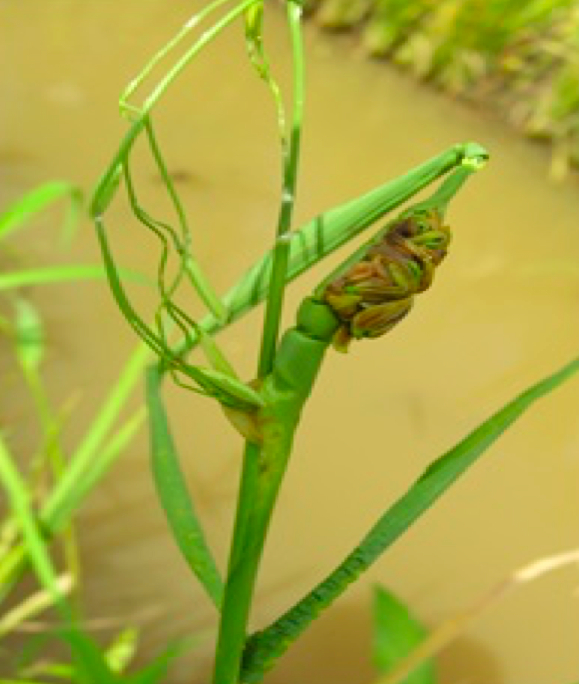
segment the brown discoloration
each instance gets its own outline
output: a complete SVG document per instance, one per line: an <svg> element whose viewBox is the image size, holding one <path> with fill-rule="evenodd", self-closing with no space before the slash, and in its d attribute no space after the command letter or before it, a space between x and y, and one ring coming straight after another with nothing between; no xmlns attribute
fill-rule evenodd
<svg viewBox="0 0 579 684"><path fill-rule="evenodd" d="M450 239L449 227L442 225L440 215L434 210L401 219L388 230L380 241L370 246L362 258L345 273L327 286L323 298L342 323L333 340L335 348L346 352L351 338L378 337L388 331L406 315L412 306L414 295L427 289L432 282L435 268L445 257Z"/></svg>

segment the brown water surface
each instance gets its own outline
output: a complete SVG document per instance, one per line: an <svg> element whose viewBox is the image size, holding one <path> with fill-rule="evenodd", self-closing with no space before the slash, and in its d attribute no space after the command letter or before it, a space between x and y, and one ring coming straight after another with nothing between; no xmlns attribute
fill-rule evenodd
<svg viewBox="0 0 579 684"><path fill-rule="evenodd" d="M262 625L298 598L336 564L386 507L433 459L528 384L556 368L578 351L579 203L576 178L555 186L546 181L546 155L480 113L420 86L385 65L365 61L347 41L322 36L307 29L308 78L307 103L296 223L401 173L453 143L474 138L489 148L493 160L453 204L450 216L455 236L450 257L440 270L435 288L419 300L411 317L384 340L356 345L347 358L331 353L303 422L270 537L252 623ZM577 379L532 409L451 492L291 649L268 679L271 684L370 684L373 677L369 654L371 587L378 582L394 589L429 626L464 608L512 570L532 560L576 545L579 514ZM115 110L118 93L156 48L175 32L199 3L170 3L159 0L44 0L0 3L3 106L0 112L0 152L3 204L46 179L70 178L89 191L127 127ZM240 30L231 30L174 84L158 111L158 134L194 226L197 253L223 291L270 242L277 211L279 166L272 107L265 90L245 64ZM215 618L172 543L148 473L145 431L84 506L81 517L86 599L92 616L144 621L144 653L150 655L171 637L191 632L203 635L198 649L179 663L172 682L207 682ZM577 679L577 573L568 569L525 588L486 614L440 657L440 681L446 684L560 684ZM136 342L102 283L35 289L29 293L44 313L50 342L45 375L55 403L80 396L65 435L71 445L81 435ZM173 424L193 492L217 556L224 562L239 464L239 441L213 404L172 387L167 390ZM38 218L35 226L12 242L12 257L30 263L59 260L56 210ZM123 206L114 209L111 228L120 262L152 272L156 260L150 239L141 238ZM221 337L245 377L252 376L261 313L253 313ZM13 440L25 451L34 445L23 392L12 377L2 413L13 421ZM266 30L274 66L285 84L290 60L283 18L274 11ZM134 172L145 204L155 214L166 206L161 183L145 156ZM90 224L84 221L70 259L97 262L99 253ZM323 274L319 270L290 289L288 312ZM138 303L146 308L152 299L133 287Z"/></svg>

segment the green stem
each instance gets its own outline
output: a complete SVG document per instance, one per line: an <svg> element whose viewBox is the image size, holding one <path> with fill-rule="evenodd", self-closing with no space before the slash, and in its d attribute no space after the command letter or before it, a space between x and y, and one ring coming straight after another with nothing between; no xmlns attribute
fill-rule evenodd
<svg viewBox="0 0 579 684"><path fill-rule="evenodd" d="M238 498L236 515L229 560L227 578L224 591L216 654L213 683L218 684L227 682L236 683L246 636L246 630L253 593L254 580L257 572L255 564L256 556L251 563L245 556L244 542L248 537L248 527L251 511L252 497L258 477L261 448L257 445L246 441L243 459L243 468Z"/></svg>
<svg viewBox="0 0 579 684"><path fill-rule="evenodd" d="M274 249L271 278L265 315L263 335L258 368L258 377L263 378L272 370L278 338L283 300L285 288L290 246L290 229L295 197L303 115L304 95L304 63L300 21L301 9L295 2L288 2L287 7L292 45L293 63L293 81L294 85L292 127L289 148L286 144L282 135L283 179L282 197L276 234L277 238Z"/></svg>
<svg viewBox="0 0 579 684"><path fill-rule="evenodd" d="M302 408L310 393L330 340L337 327L337 321L327 306L307 299L298 312L297 327L286 332L282 339L272 372L264 381L261 390L267 406L258 415L263 440L261 445L248 444L246 448L244 468L227 582L224 598L220 636L218 644L214 684L232 684L237 681L240 663L240 651L244 646L253 591L267 532L277 497L290 457L293 439Z"/></svg>
<svg viewBox="0 0 579 684"><path fill-rule="evenodd" d="M289 456L296 422L292 422L291 426L287 423L279 423L283 437L277 436L269 445L266 440L262 447L246 442L239 495L217 645L213 684L236 684L238 677L252 599L270 517ZM274 365L289 258L291 221L295 197L303 112L304 90L304 65L301 32L301 8L293 2L288 2L287 6L294 65L293 75L294 81L292 128L289 144L285 141L285 132L281 130L283 170L282 196L272 263L272 270L258 368L258 378L264 378L270 374ZM269 416L272 423L277 423L277 417Z"/></svg>

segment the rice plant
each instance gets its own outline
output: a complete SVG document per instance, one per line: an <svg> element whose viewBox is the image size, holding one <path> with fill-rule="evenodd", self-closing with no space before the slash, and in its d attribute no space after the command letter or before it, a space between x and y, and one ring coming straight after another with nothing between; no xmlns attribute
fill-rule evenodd
<svg viewBox="0 0 579 684"><path fill-rule="evenodd" d="M280 89L271 70L262 28L265 3L260 0L216 0L195 16L157 52L120 97L119 105L130 126L98 183L90 206L112 294L123 317L158 359L146 372L152 471L159 498L178 548L215 608L218 626L212 684L256 683L321 613L349 588L531 405L579 370L579 358L571 361L548 377L527 388L435 461L383 515L333 571L284 614L250 635L248 625L267 533L292 452L294 436L327 353L362 353L365 344L395 330L416 303L427 307L427 292L447 256L452 236L448 221L453 196L487 163L488 152L476 142L457 144L397 178L349 202L326 211L301 227L293 227L303 114L305 69L302 39L302 6L297 0L284 2L293 62L293 90L290 97ZM271 249L223 296L216 292L193 251L188 208L176 191L155 131L154 118L163 96L193 59L230 26L242 24L250 64L272 95L274 115L278 122L283 182L280 193L278 221L271 231ZM168 375L185 390L217 402L243 441L243 462L227 570L222 574L185 483L162 394L162 385ZM110 241L109 207L124 195L139 226L158 241L158 264L155 276L158 298L154 314L149 320L136 308L123 284ZM373 235L304 297L291 328L281 331L281 316L287 284L433 183L438 183L428 198L401 210L373 231ZM217 333L263 301L265 305L259 357L253 380L244 383L216 339ZM164 183L175 220L156 217L147 208L133 174L135 142L144 141ZM198 320L180 304L194 292L207 307L207 316ZM206 366L190 361L189 352L199 345L205 354Z"/></svg>

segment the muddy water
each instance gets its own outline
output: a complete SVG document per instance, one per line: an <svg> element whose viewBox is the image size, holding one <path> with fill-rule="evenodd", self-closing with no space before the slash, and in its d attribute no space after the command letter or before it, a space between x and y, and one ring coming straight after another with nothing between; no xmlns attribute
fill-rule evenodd
<svg viewBox="0 0 579 684"><path fill-rule="evenodd" d="M364 61L348 42L322 36L307 30L308 94L297 216L298 222L400 173L458 140L477 139L491 150L492 162L455 201L450 217L456 237L433 290L421 298L412 316L387 339L358 345L347 358L331 354L303 422L267 550L253 623L262 625L299 597L343 556L382 511L429 462L526 385L571 358L578 346L579 206L576 179L555 187L546 181L544 152L520 141L483 114L420 87L385 66ZM371 587L381 582L397 591L430 626L458 611L515 568L531 560L576 545L579 508L577 380L537 406L289 652L269 679L272 684L368 684L373 679L369 655ZM106 3L91 0L0 3L3 105L0 115L3 202L48 178L71 178L88 190L112 154L124 126L114 109L117 94L153 50L177 29L195 5L145 0ZM241 37L232 30L184 76L164 101L158 120L159 135L194 224L197 252L222 290L267 246L275 216L279 175L272 111L265 92L244 64ZM146 437L142 435L85 505L81 516L86 598L92 617L125 618L143 625L144 651L150 654L171 637L192 631L200 636L197 649L176 667L173 682L204 682L209 665L214 618L169 538L148 474ZM575 644L579 630L574 571L568 569L525 588L486 614L439 658L444 684L510 684L569 681L577 677ZM43 310L51 343L45 373L55 403L77 400L66 430L67 443L74 446L135 343L103 285L35 289L30 294ZM224 560L239 463L239 443L213 405L171 388L167 397L190 483L217 555ZM12 243L12 256L32 264L40 259L97 261L97 250L90 224L84 222L71 255L57 250L56 211L38 219L34 229ZM155 255L120 207L114 213L115 248L123 264L152 269ZM260 314L252 314L222 337L226 349L247 377L252 373ZM135 173L145 204L155 213L166 206L159 180L144 158ZM274 14L268 27L273 62L285 80L289 63L282 19ZM21 449L31 448L24 396L15 390L8 407ZM291 288L289 312L320 275L320 271ZM152 299L140 289L134 295L145 309Z"/></svg>

